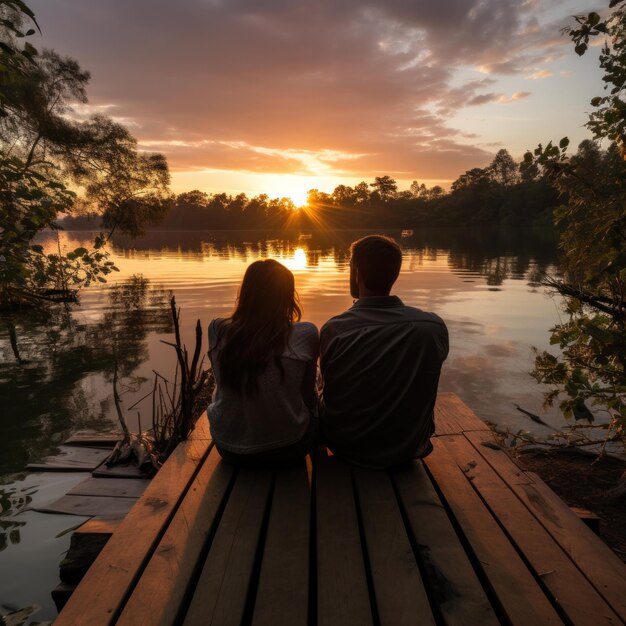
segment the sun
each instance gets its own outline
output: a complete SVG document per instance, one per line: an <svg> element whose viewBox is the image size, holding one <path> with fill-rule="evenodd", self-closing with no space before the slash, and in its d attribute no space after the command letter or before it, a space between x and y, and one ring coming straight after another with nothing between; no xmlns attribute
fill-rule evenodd
<svg viewBox="0 0 626 626"><path fill-rule="evenodd" d="M276 192L272 194L272 197L278 197L282 198L285 197L291 199L297 208L304 207L307 203L307 189L304 187L299 187L290 184L277 188Z"/></svg>
<svg viewBox="0 0 626 626"><path fill-rule="evenodd" d="M296 207L300 208L307 205L307 194L308 190L316 186L315 181L309 177L293 175L276 175L278 176L267 177L267 192L270 197L275 198L287 198L291 199Z"/></svg>

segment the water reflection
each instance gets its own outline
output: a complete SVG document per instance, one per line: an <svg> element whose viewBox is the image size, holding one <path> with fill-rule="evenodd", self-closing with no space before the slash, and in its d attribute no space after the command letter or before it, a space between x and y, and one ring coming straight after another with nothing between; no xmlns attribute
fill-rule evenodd
<svg viewBox="0 0 626 626"><path fill-rule="evenodd" d="M97 373L100 385L110 383L115 357L122 376L129 377L148 357L146 337L151 333L166 333L171 331L168 303L170 294L161 288L151 286L149 280L140 276L133 276L108 290L97 316L84 314L78 305L55 306L43 311L6 315L0 318L0 424L2 435L0 439L0 475L23 468L30 459L46 454L72 430L83 428L101 428L110 425L105 418L109 410L108 393L95 405L86 381Z"/></svg>
<svg viewBox="0 0 626 626"><path fill-rule="evenodd" d="M128 389L127 406L145 392L144 382L152 378L152 368L168 376L173 361L170 349L159 344L160 337L170 331L166 289L173 291L183 309L183 339L189 338L198 317L205 326L212 317L227 315L234 305L237 289L246 266L257 258L276 258L294 271L306 319L321 326L329 317L352 305L348 287L349 243L371 231L316 232L312 233L241 231L151 232L139 240L115 238L112 255L125 281L84 291L79 305L50 311L47 316L0 318L0 400L2 408L0 422L6 435L0 442L0 473L19 470L31 458L46 451L74 427L98 427L112 417L110 382L114 350ZM443 373L443 386L459 393L480 414L491 419L509 410L511 391L519 403L531 401L533 410L541 410L541 389L526 375L530 367L530 345L542 346L555 319L555 309L536 289L535 276L549 268L556 258L556 236L549 230L421 229L410 233L387 231L403 245L403 268L395 291L409 304L439 313L448 323L452 337L452 351ZM63 233L62 244L69 249L90 240L90 233ZM148 406L137 407L147 418ZM515 346L502 353L502 345Z"/></svg>
<svg viewBox="0 0 626 626"><path fill-rule="evenodd" d="M304 236L298 232L265 233L257 231L177 232L152 232L138 240L130 240L122 236L115 239L116 247L122 258L140 260L154 259L156 251L180 258L187 258L194 254L198 261L216 259L241 261L248 263L259 258L273 257L283 261L292 270L314 269L325 263L331 263L338 272L346 271L349 260L348 247L352 241L372 231L343 231L310 233ZM508 278L520 279L533 277L528 272L542 272L555 261L557 235L550 229L520 229L513 231L478 229L429 228L416 231L406 238L401 231L384 231L401 242L405 255L404 271L445 258L445 264L453 273L485 276L489 286L498 286ZM172 248L172 237L178 244Z"/></svg>
<svg viewBox="0 0 626 626"><path fill-rule="evenodd" d="M258 258L273 257L293 270L306 319L320 325L352 304L348 289L348 244L370 231L339 231L323 233L224 231L218 232L152 232L140 240L115 239L112 259L120 269L120 281L84 290L79 304L35 314L0 317L0 480L9 483L0 489L0 579L11 579L0 587L0 605L7 599L22 606L35 603L46 607L41 618L54 615L48 591L55 586L63 540L50 538L78 521L61 516L48 516L19 508L31 497L51 500L51 488L60 495L82 476L6 475L21 471L29 460L47 453L72 430L108 426L113 418L111 378L115 351L126 390L123 401L127 408L147 392L155 368L166 376L173 375L172 349L159 341L170 338L169 293L173 291L182 310L182 340L191 344L196 319L201 319L204 329L211 318L230 313L246 266ZM442 373L441 389L458 393L480 416L504 427L542 429L528 422L514 409L514 402L560 426L558 415L542 412L542 389L528 374L532 361L531 346L549 349L547 329L557 321L557 307L536 288L535 276L556 261L556 237L549 231L518 230L511 232L464 229L423 229L403 238L400 231L386 231L401 242L404 264L394 292L408 304L441 314L450 329L451 351ZM62 246L73 249L93 239L91 233L62 233ZM147 421L150 410L146 401L137 407Z"/></svg>

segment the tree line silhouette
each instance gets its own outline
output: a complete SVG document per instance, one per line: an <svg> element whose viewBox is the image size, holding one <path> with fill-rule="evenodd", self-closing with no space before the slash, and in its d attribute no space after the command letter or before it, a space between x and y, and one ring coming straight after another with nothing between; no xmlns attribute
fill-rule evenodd
<svg viewBox="0 0 626 626"><path fill-rule="evenodd" d="M172 197L170 209L157 226L148 229L182 230L195 229L273 229L284 228L305 229L328 228L408 228L420 226L494 225L501 226L552 226L552 211L561 203L558 193L537 166L524 161L517 163L506 149L501 149L487 167L470 169L453 182L448 192L440 186L429 187L414 180L409 190L399 190L396 180L387 175L376 177L372 183L362 182L354 186L338 185L331 194L311 188L305 207L297 207L290 198L270 198L266 193L250 198L244 193L233 195L225 193L208 194L198 190L188 191ZM97 218L88 215L65 219L62 224L69 229L89 229L99 227Z"/></svg>

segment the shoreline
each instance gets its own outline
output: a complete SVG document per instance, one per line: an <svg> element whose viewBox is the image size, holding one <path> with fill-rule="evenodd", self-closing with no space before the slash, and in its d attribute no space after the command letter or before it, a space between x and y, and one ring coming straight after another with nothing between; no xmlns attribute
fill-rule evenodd
<svg viewBox="0 0 626 626"><path fill-rule="evenodd" d="M626 498L622 495L621 499L613 499L606 493L618 485L620 479L626 472L626 462L611 456L599 459L571 451L545 450L532 449L519 452L512 456L524 471L535 472L545 482L571 507L585 509L598 516L600 520L599 536L616 554L626 564Z"/></svg>

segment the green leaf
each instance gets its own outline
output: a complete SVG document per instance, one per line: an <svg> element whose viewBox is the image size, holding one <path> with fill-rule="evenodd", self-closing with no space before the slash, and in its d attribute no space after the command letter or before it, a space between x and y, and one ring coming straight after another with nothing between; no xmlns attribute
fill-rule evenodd
<svg viewBox="0 0 626 626"><path fill-rule="evenodd" d="M579 400L574 403L572 409L575 420L585 420L591 422L595 420L592 412L588 409L583 400Z"/></svg>
<svg viewBox="0 0 626 626"><path fill-rule="evenodd" d="M588 23L592 26L592 27L597 25L600 21L600 16L595 12L590 12L587 18Z"/></svg>
<svg viewBox="0 0 626 626"><path fill-rule="evenodd" d="M600 106L600 105L602 102L602 97L595 97L591 99L590 104L595 107Z"/></svg>
<svg viewBox="0 0 626 626"><path fill-rule="evenodd" d="M575 48L575 52L580 56L584 55L587 49L587 45L584 43L580 43L582 44L578 44Z"/></svg>
<svg viewBox="0 0 626 626"><path fill-rule="evenodd" d="M570 143L568 138L567 137L563 137L560 141L559 143L559 147L562 149L566 149Z"/></svg>

